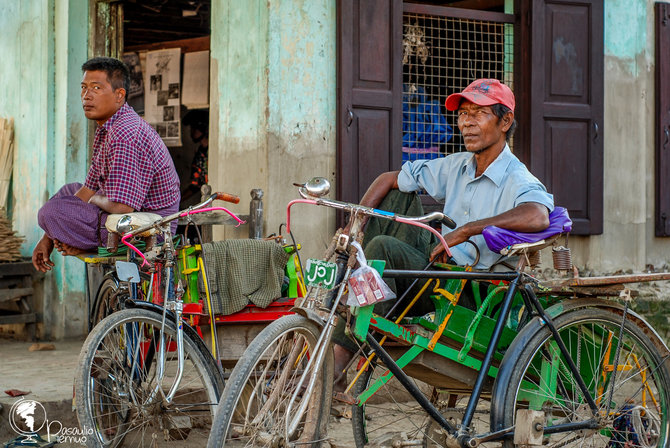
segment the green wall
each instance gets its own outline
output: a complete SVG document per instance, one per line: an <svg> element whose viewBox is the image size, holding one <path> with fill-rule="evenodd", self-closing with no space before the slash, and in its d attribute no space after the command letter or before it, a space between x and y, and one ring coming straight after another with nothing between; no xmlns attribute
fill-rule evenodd
<svg viewBox="0 0 670 448"><path fill-rule="evenodd" d="M29 257L35 244L43 234L37 224L37 211L47 198L66 182L82 181L86 171L87 157L87 126L79 101L80 66L87 58L88 26L88 0L26 0L18 2L0 1L0 27L4 37L0 41L0 52L3 56L3 62L0 66L0 115L15 118L15 151L11 213L14 229L26 238L21 254ZM81 334L83 329L84 265L80 261L71 259L66 261L57 253L52 258L57 267L44 278L44 300L42 307L45 334L57 337Z"/></svg>
<svg viewBox="0 0 670 448"><path fill-rule="evenodd" d="M634 76L638 76L637 58L642 54L653 50L648 47L648 41L649 31L653 32L653 28L648 28L647 0L606 0L605 5L605 55L627 62L630 73Z"/></svg>

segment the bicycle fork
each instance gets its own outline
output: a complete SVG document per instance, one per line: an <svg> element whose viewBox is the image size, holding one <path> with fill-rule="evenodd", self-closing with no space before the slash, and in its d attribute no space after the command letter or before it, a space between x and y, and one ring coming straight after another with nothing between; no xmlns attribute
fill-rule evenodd
<svg viewBox="0 0 670 448"><path fill-rule="evenodd" d="M150 396L149 401L153 401L160 391L166 404L170 404L174 397L182 379L184 368L184 357L183 322L182 318L183 310L183 303L181 297L181 286L179 285L176 292L170 290L173 283L173 262L171 259L166 262L165 267L166 278L164 295L165 299L165 305L163 309L160 337L159 349L157 355L157 378L156 385ZM162 384L165 376L166 350L167 343L165 329L168 309L175 312L177 356L178 363L174 381L170 389L167 394L163 393Z"/></svg>
<svg viewBox="0 0 670 448"><path fill-rule="evenodd" d="M310 358L302 374L288 403L286 411L287 416L294 416L292 420L287 419L286 422L285 432L286 440L290 440L290 437L297 428L301 418L307 407L315 386L318 375L309 373L313 371L318 372L321 368L328 348L330 344L334 328L335 312L342 296L346 288L347 282L342 280L337 295L334 301L328 317L324 325L324 329L321 333L314 347L315 355ZM296 412L292 415L292 408L304 383L307 376L310 376L308 385L302 397L302 401ZM352 269L348 266L342 279L348 279Z"/></svg>

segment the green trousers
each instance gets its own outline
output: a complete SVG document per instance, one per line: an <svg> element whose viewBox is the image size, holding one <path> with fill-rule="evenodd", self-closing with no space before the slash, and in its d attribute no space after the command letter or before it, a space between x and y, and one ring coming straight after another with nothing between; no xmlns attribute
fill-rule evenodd
<svg viewBox="0 0 670 448"><path fill-rule="evenodd" d="M366 226L363 244L365 255L368 260L382 260L386 261L385 269L414 270L422 270L427 266L431 251L437 242L437 238L427 230L389 220L377 218L371 218ZM419 216L424 214L420 199L416 193L404 193L393 189L385 198L378 208L384 210L408 216ZM341 319L336 326L333 341L352 351L357 351L357 344L344 333L345 324ZM422 315L434 310L430 297L430 292L426 291L411 310L411 315ZM408 290L414 279L384 279L399 299ZM398 315L424 284L426 280L420 280L406 296L405 300L397 306L392 316ZM394 305L397 299L377 303L374 309L377 314L384 316Z"/></svg>

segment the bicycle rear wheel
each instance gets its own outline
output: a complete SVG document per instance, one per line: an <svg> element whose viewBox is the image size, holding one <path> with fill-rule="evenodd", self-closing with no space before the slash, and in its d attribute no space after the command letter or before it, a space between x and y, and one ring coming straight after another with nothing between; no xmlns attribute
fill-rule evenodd
<svg viewBox="0 0 670 448"><path fill-rule="evenodd" d="M75 381L78 420L82 428L93 431L86 443L91 446L117 447L122 445L136 447L203 445L207 439L222 386L222 380L212 357L185 333L183 375L172 401L168 403L165 398L177 377L176 325L167 318L162 332L162 315L148 310L128 309L116 312L105 318L91 331L81 351ZM165 363L159 363L159 349L164 337ZM159 381L159 369L162 364L164 368L163 380Z"/></svg>
<svg viewBox="0 0 670 448"><path fill-rule="evenodd" d="M128 297L127 292L121 292L119 283L114 274L110 273L104 277L95 297L93 307L93 311L91 317L91 326L93 327L110 314L121 309L123 301Z"/></svg>
<svg viewBox="0 0 670 448"><path fill-rule="evenodd" d="M304 447L319 446L325 434L329 416L333 379L333 365L332 350L328 347L322 367L317 371L313 362L303 384L299 386L299 380L307 367L310 359L315 356L315 345L320 333L319 327L309 320L299 315L289 315L276 320L263 330L251 343L233 370L225 388L207 447L281 447L293 445ZM288 421L295 418L298 423L294 430L287 430ZM311 394L306 394L310 378L316 379ZM295 392L297 396L289 412L289 403Z"/></svg>
<svg viewBox="0 0 670 448"><path fill-rule="evenodd" d="M531 338L515 361L509 384L501 385L505 389L502 427L506 428L515 424L517 411L524 409L544 412L545 435L543 442L547 447L575 447L579 446L612 447L666 447L669 441L670 377L663 358L656 347L639 326L627 318L620 338L621 315L607 310L592 308L583 308L555 318L556 327L598 408L599 428L546 434L558 425L586 421L593 416L584 396L549 330L545 325ZM614 368L617 350L620 346L616 373ZM512 440L506 440L504 446L513 447Z"/></svg>

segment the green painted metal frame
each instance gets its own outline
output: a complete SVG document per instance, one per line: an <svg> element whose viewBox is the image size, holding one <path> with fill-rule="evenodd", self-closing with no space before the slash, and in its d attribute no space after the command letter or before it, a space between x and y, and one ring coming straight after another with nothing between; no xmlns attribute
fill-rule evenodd
<svg viewBox="0 0 670 448"><path fill-rule="evenodd" d="M479 284L475 281L471 282L474 297L479 309L477 313L457 305L466 283L461 280L450 279L446 281L444 291L453 298L453 302L443 294L430 296L436 308L434 321L421 317L407 320L411 323L415 323L435 333L441 326L435 322L443 323L444 319L451 318L444 332L449 336L463 335L462 342L471 348L477 339L477 349L483 352L487 345L485 338L489 339L495 321L487 316L488 331L480 336L476 331L486 312L492 313L494 305L502 300L507 286L491 286L483 304L479 295ZM352 335L363 343L370 329L405 344L410 347L395 363L403 369L425 350L431 351L445 358L459 363L474 370L480 370L482 365L481 360L439 342L431 348L431 337L427 337L401 325L373 313L374 305L362 307L352 307L352 313L356 318L351 329ZM364 404L384 385L392 378L393 374L389 371L368 387L356 400L359 406ZM504 336L502 342L506 347L517 333L510 330ZM458 330L461 326L460 322L471 322L464 334ZM488 375L495 378L498 368L491 366ZM502 353L495 357L502 360ZM455 267L457 271L461 267ZM497 301L492 300L499 297Z"/></svg>
<svg viewBox="0 0 670 448"><path fill-rule="evenodd" d="M198 303L200 297L198 285L198 258L201 252L199 244L198 246L185 246L179 249L178 250L178 259L176 264L178 274L181 279L186 285L186 293L183 297L184 303Z"/></svg>
<svg viewBox="0 0 670 448"><path fill-rule="evenodd" d="M477 312L457 305L464 288L464 281L450 279L445 282L445 291L454 298L454 303L443 294L430 296L435 306L435 318L430 320L427 316L405 319L400 325L373 313L374 305L352 309L352 313L356 318L351 329L352 335L363 343L371 330L391 338L396 342L405 343L409 348L395 363L403 369L425 350L431 351L443 357L475 370L480 370L482 364L480 360L469 354L472 349L482 353L486 350L497 315L496 305L503 300L508 287L505 283L493 284L489 286L486 298L482 302L479 287L479 281L470 281ZM544 359L539 368L541 372L539 390L544 392L540 394L530 394L528 398L533 409L549 396L560 402L557 392L561 363L557 362L561 355L557 346L552 346L551 351L552 361L548 363ZM426 336L402 325L414 324L433 332L439 331L440 325L446 318L450 319L443 334L450 339L463 344L460 351L439 342L431 349L431 336ZM394 376L389 370L356 398L359 406L364 404ZM516 326L519 322L508 322L498 346L503 349L509 345L516 335ZM546 296L538 297L543 306L557 299ZM487 374L494 379L498 371L497 367L491 366ZM521 295L517 293L514 302L524 303ZM498 361L502 360L503 354L499 349L495 356ZM599 372L590 372L591 376Z"/></svg>

